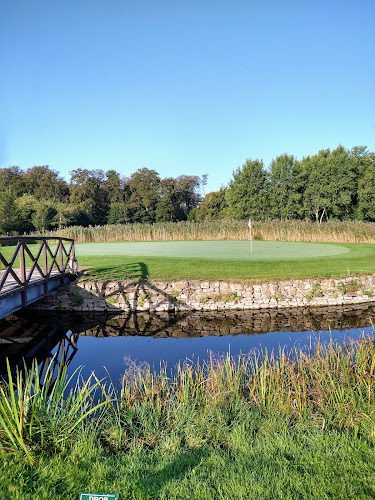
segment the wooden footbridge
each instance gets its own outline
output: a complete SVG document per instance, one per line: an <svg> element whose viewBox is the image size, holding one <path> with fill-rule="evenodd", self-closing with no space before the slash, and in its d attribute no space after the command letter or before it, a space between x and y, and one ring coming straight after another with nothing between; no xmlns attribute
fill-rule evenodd
<svg viewBox="0 0 375 500"><path fill-rule="evenodd" d="M46 296L62 284L68 283L71 275L69 265L71 258L75 257L75 251L74 240L66 238L50 237L18 237L0 237L0 319Z"/></svg>

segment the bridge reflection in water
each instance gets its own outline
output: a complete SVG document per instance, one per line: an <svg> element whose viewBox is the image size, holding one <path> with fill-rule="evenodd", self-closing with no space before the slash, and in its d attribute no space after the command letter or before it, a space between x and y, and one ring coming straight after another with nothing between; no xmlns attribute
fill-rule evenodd
<svg viewBox="0 0 375 500"><path fill-rule="evenodd" d="M253 337L253 344L260 346L264 345L277 349L282 340L281 332L303 332L338 330L358 331L371 326L375 315L374 308L361 305L356 307L312 308L289 310L236 311L232 312L192 313L173 314L169 313L132 313L113 316L106 316L95 314L78 315L44 314L28 311L9 316L0 321L0 377L6 375L6 357L14 371L16 366L31 365L33 359L37 360L42 375L52 361L51 369L57 372L58 367L85 364L89 373L104 367L98 364L105 361L109 372L114 378L122 376L118 360L115 372L111 374L111 367L115 365L114 357L129 355L128 349L130 345L126 338L139 339L137 357L144 361L148 356L141 357L148 337L152 341L153 361L167 362L170 367L175 357L171 356L172 350L178 351L177 360L180 356L191 357L193 352L201 354L194 340L206 338L205 347L215 351L221 340L230 339L233 344L235 337L238 344L249 345L248 338ZM115 348L106 357L98 355L108 343L100 342L104 338L118 339ZM164 350L166 339L170 339L168 350ZM301 337L296 333L294 341ZM121 336L124 341L119 344Z"/></svg>

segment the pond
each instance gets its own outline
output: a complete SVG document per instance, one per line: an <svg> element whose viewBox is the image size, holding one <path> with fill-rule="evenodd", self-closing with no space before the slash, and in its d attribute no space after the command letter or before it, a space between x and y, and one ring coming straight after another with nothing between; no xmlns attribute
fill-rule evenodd
<svg viewBox="0 0 375 500"><path fill-rule="evenodd" d="M361 306L352 306L325 308L302 308L286 310L272 310L174 314L160 313L139 314L134 313L114 316L104 316L96 314L49 314L27 311L10 316L0 321L0 375L5 375L7 356L12 367L23 365L23 359L28 365L35 357L43 370L54 355L57 362L66 364L70 374L80 366L83 378L87 378L93 371L100 378L110 376L114 384L119 388L122 375L130 364L149 364L153 372L166 365L171 372L178 363L205 361L211 356L224 356L228 353L235 356L257 350L277 353L281 347L290 353L294 348L313 349L318 339L322 342L342 342L346 338L356 339L364 333L372 333L372 323L375 317L375 307Z"/></svg>

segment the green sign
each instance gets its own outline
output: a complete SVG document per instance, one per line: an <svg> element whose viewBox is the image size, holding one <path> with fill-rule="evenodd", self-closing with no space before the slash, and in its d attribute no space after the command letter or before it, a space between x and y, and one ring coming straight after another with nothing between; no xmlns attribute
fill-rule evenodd
<svg viewBox="0 0 375 500"><path fill-rule="evenodd" d="M119 496L117 494L113 494L93 493L80 493L79 498L79 500L119 500Z"/></svg>

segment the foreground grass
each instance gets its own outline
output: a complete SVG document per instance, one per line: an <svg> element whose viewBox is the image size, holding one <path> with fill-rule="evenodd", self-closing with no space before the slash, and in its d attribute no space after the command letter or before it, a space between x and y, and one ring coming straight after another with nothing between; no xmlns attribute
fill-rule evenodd
<svg viewBox="0 0 375 500"><path fill-rule="evenodd" d="M63 369L56 383L40 387L36 368L25 378L19 372L17 380L18 393L14 393L11 385L5 384L0 395L0 444L2 451L0 470L1 498L77 498L80 491L118 492L124 498L194 498L198 499L271 498L373 498L375 494L375 345L372 337L363 337L360 341L338 346L332 344L325 348L318 345L314 353L296 352L292 358L281 352L277 358L255 355L233 359L212 359L203 366L182 366L171 379L165 371L155 376L146 368L133 367L125 374L120 395L94 379L76 388L67 405L66 394L67 379Z"/></svg>
<svg viewBox="0 0 375 500"><path fill-rule="evenodd" d="M266 499L337 498L347 499L373 498L375 491L375 448L364 440L347 432L308 430L290 430L274 420L259 421L254 417L254 426L259 432L248 432L238 423L233 424L228 435L229 446L225 450L218 445L206 445L199 447L182 446L171 450L172 433L170 440L165 439L153 449L142 449L134 447L127 452L121 451L114 454L104 449L98 441L83 436L76 442L75 449L56 454L39 456L33 467L19 459L5 458L0 469L1 499L38 499L65 498L76 499L81 491L120 493L120 499L244 499L262 498Z"/></svg>
<svg viewBox="0 0 375 500"><path fill-rule="evenodd" d="M103 280L145 279L160 280L177 280L181 279L200 280L234 280L260 282L271 280L316 278L351 275L357 275L375 272L375 246L370 244L344 244L345 247L350 248L350 252L335 256L303 259L251 261L237 260L182 258L165 257L103 256L82 256L78 258L80 266L86 267L85 278Z"/></svg>

